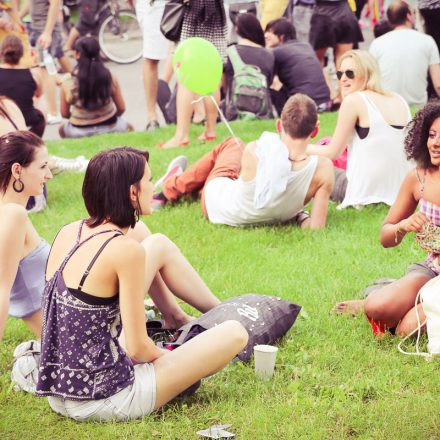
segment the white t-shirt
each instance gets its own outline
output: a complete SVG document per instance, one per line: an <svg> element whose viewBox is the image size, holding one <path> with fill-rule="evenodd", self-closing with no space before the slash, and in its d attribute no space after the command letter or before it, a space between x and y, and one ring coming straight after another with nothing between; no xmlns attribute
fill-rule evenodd
<svg viewBox="0 0 440 440"><path fill-rule="evenodd" d="M423 106L427 101L427 78L429 66L440 63L439 51L433 38L427 35L412 29L398 29L387 33L376 39L372 42L369 51L376 59L379 65L382 80L382 84L385 90L393 91L403 96L408 103Z"/></svg>

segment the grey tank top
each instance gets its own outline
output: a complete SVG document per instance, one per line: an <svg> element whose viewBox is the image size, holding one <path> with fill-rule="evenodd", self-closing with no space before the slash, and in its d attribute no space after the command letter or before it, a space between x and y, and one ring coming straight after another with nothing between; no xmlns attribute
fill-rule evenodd
<svg viewBox="0 0 440 440"><path fill-rule="evenodd" d="M45 270L50 248L49 244L43 240L34 250L20 261L15 280L11 290L10 299L10 303L9 314L15 317L26 317L42 307L42 299L45 283Z"/></svg>

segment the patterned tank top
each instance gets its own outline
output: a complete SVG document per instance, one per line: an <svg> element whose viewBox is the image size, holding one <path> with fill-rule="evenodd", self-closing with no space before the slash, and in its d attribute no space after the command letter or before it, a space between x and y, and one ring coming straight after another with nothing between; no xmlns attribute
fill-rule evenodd
<svg viewBox="0 0 440 440"><path fill-rule="evenodd" d="M95 400L110 397L134 382L133 363L117 341L121 331L121 321L118 298L108 299L93 297L82 292L82 287L96 259L111 239L123 234L118 230L107 230L98 232L81 241L80 239L83 222L81 222L76 243L53 276L46 284L43 296L43 304L44 316L37 396L55 396L75 400ZM80 282L78 289L67 289L63 276L63 271L68 261L78 248L97 235L110 232L115 233L104 242L88 266ZM84 301L84 296L96 298L96 301Z"/></svg>
<svg viewBox="0 0 440 440"><path fill-rule="evenodd" d="M421 197L419 201L419 211L424 214L430 223L438 227L440 226L440 206L425 199L424 198L424 191L426 176L426 170L421 180L417 171L417 176L421 185L420 189L421 193ZM440 267L438 264L439 253L429 252L426 262L429 267L436 273L439 274L440 272Z"/></svg>

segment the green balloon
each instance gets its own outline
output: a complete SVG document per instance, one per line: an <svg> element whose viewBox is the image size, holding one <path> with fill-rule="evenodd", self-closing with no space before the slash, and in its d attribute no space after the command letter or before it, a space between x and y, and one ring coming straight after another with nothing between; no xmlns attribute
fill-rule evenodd
<svg viewBox="0 0 440 440"><path fill-rule="evenodd" d="M219 53L215 46L207 40L199 37L194 37L185 40L177 46L173 59L173 65L178 81L190 90L200 95L210 95L217 89L220 83L223 67L221 58Z"/></svg>

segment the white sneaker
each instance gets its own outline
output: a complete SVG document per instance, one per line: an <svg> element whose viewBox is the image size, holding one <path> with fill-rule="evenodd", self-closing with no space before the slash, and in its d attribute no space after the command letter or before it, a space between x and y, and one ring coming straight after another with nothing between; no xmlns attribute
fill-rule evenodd
<svg viewBox="0 0 440 440"><path fill-rule="evenodd" d="M80 173L85 172L89 162L84 156L79 156L73 159L60 158L52 155L53 164L53 168L51 170L52 174L58 174L64 171L67 172L76 172Z"/></svg>
<svg viewBox="0 0 440 440"><path fill-rule="evenodd" d="M60 114L55 115L49 114L47 114L47 124L51 125L58 124L62 122L62 118Z"/></svg>
<svg viewBox="0 0 440 440"><path fill-rule="evenodd" d="M165 180L172 176L177 176L182 174L185 170L187 166L188 160L185 156L179 156L174 159L169 164L166 172L155 184L155 188L161 187Z"/></svg>

